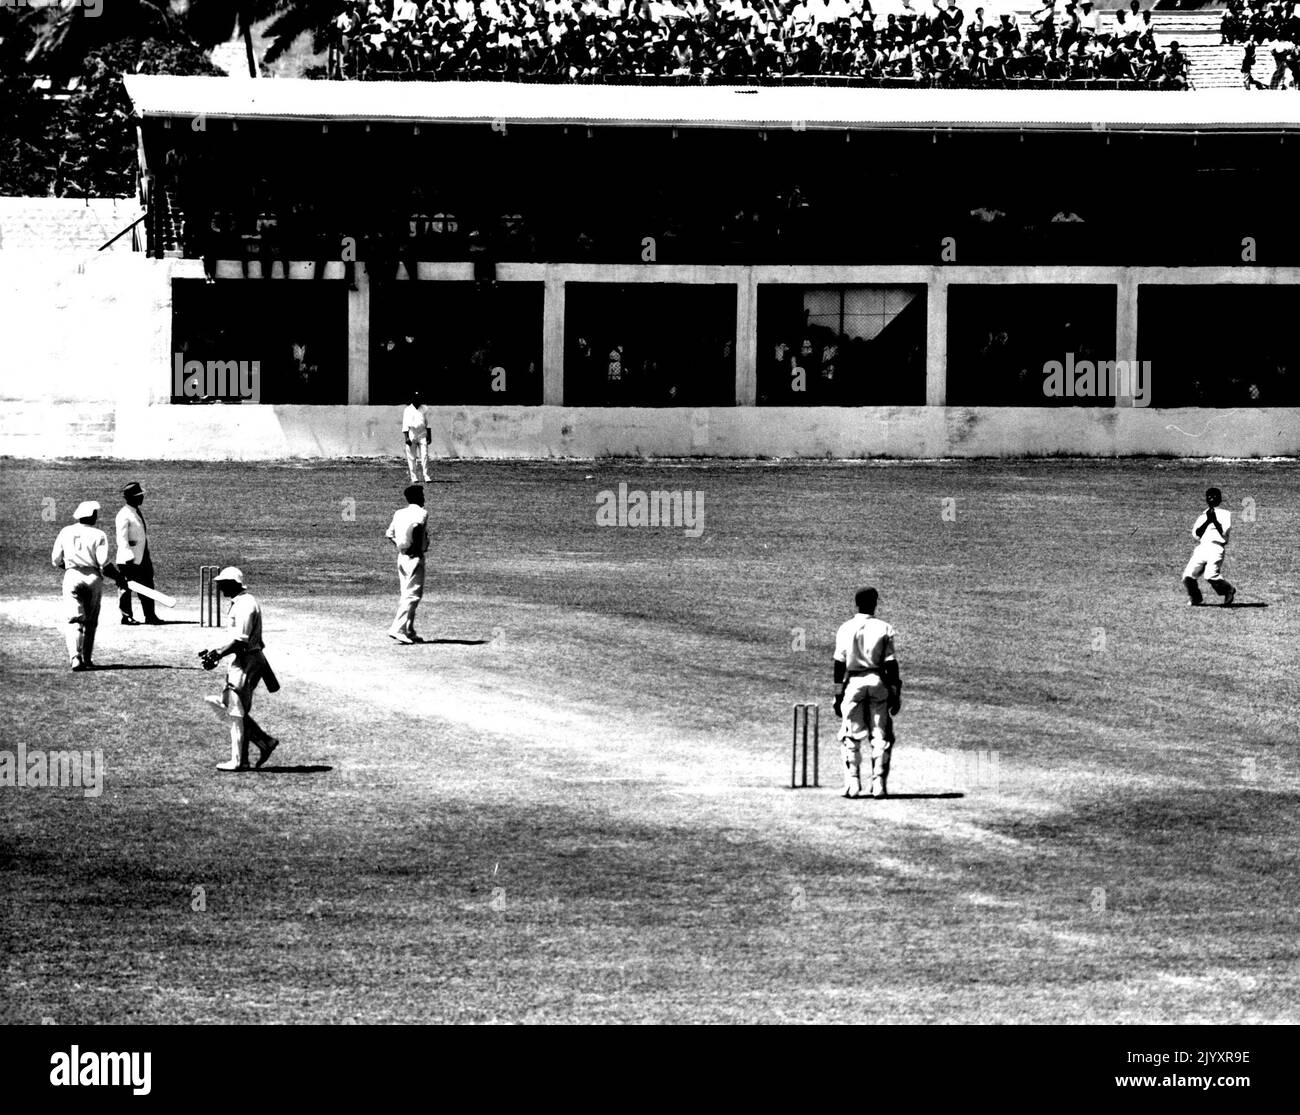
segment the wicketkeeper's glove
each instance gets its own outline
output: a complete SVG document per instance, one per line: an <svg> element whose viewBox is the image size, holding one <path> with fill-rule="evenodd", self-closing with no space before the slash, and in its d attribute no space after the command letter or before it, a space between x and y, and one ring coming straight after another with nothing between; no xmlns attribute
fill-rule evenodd
<svg viewBox="0 0 1300 1115"><path fill-rule="evenodd" d="M841 688L836 690L835 697L832 708L834 713L837 717L842 717L842 704L844 693L843 689Z"/></svg>
<svg viewBox="0 0 1300 1115"><path fill-rule="evenodd" d="M220 656L210 649L206 649L198 651L198 656L204 669L210 671L216 668L220 661Z"/></svg>
<svg viewBox="0 0 1300 1115"><path fill-rule="evenodd" d="M888 709L891 716L896 714L900 711L901 705L901 686L890 689L888 695Z"/></svg>

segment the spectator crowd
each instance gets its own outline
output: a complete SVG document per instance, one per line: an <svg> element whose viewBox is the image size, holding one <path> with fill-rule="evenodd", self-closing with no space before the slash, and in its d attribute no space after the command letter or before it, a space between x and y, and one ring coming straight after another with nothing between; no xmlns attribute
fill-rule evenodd
<svg viewBox="0 0 1300 1115"><path fill-rule="evenodd" d="M392 77L411 74L434 79L579 81L848 79L962 85L1026 80L1112 80L1175 88L1188 86L1188 61L1176 42L1163 49L1156 45L1149 12L1132 0L1128 9L1103 17L1092 0L1047 0L1023 21L1014 13L991 14L981 5L966 12L953 0L902 0L899 10L877 15L867 0L387 0L357 0L335 18L328 70L331 77Z"/></svg>
<svg viewBox="0 0 1300 1115"><path fill-rule="evenodd" d="M1253 76L1257 62L1272 62L1273 72L1267 88L1300 88L1300 4L1294 0L1227 0L1221 23L1222 44L1227 45L1244 44L1244 54L1242 66L1243 82L1246 88L1266 88L1265 84Z"/></svg>

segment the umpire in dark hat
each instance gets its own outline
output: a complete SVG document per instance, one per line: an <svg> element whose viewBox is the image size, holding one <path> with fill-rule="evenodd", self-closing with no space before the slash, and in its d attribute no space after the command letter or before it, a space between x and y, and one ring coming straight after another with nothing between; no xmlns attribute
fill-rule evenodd
<svg viewBox="0 0 1300 1115"><path fill-rule="evenodd" d="M122 490L124 505L116 515L116 547L115 563L125 578L148 588L154 588L154 570L148 543L147 528L142 509L145 493L139 481L130 481ZM132 614L132 592L124 587L120 592L119 603L122 625L133 625L137 623ZM145 624L158 625L164 622L156 616L154 600L142 595L140 601Z"/></svg>

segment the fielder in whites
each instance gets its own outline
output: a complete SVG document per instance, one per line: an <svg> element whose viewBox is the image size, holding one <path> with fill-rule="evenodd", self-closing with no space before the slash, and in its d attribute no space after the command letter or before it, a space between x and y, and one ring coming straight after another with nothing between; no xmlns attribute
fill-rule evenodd
<svg viewBox="0 0 1300 1115"><path fill-rule="evenodd" d="M415 631L415 615L423 594L425 578L425 554L428 548L428 519L423 488L414 482L403 491L408 504L394 513L385 537L395 545L397 552L399 587L399 603L393 623L388 632L389 637L402 644L410 644L422 641Z"/></svg>
<svg viewBox="0 0 1300 1115"><path fill-rule="evenodd" d="M1211 587L1222 599L1223 606L1231 606L1237 590L1221 575L1231 528L1231 512L1221 508L1222 492L1216 487L1210 487L1205 494L1207 509L1194 521L1192 533L1198 541L1183 574L1183 584L1188 594L1190 606L1202 606L1203 599L1198 580L1203 575Z"/></svg>
<svg viewBox="0 0 1300 1115"><path fill-rule="evenodd" d="M224 772L249 771L249 744L256 746L260 754L254 767L261 768L280 742L260 727L250 714L254 690L260 681L272 692L279 690L279 684L265 657L262 636L262 613L259 602L246 589L242 572L236 567L225 567L215 577L220 593L231 600L227 616L232 635L225 644L198 652L205 669L213 670L226 655L234 656L227 671L225 686L220 698L208 698L228 724L231 747L231 760L218 764L217 769Z"/></svg>
<svg viewBox="0 0 1300 1115"><path fill-rule="evenodd" d="M421 480L429 482L428 456L431 434L428 423L427 408L422 404L419 392L413 392L410 403L403 412L403 436L410 480L413 484ZM421 470L421 476L417 476L416 471L417 460Z"/></svg>
<svg viewBox="0 0 1300 1115"><path fill-rule="evenodd" d="M94 501L83 501L74 511L74 522L61 530L54 544L51 557L52 566L63 570L62 593L65 605L65 637L72 670L77 672L94 669L93 654L102 596L103 577L108 575L121 589L125 589L126 579L109 559L109 543L105 533L96 527L101 505Z"/></svg>
<svg viewBox="0 0 1300 1115"><path fill-rule="evenodd" d="M874 616L879 601L876 588L861 588L855 595L856 614L837 630L833 663L835 691L834 712L843 718L839 734L846 773L844 797L855 798L862 795L860 766L863 742L869 740L871 772L870 793L873 798L886 798L891 749L894 739L892 718L901 709L901 679L895 649L895 632L891 625Z"/></svg>

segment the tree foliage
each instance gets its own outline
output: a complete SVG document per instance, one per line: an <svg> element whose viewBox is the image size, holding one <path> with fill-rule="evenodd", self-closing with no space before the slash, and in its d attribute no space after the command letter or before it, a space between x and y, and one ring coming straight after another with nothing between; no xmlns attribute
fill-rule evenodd
<svg viewBox="0 0 1300 1115"><path fill-rule="evenodd" d="M0 92L6 108L0 115L0 194L36 196L128 196L133 193L137 158L135 127L121 75L128 73L221 75L165 5L139 0L117 0L103 5L100 17L85 19L81 5L64 8L0 8Z"/></svg>

